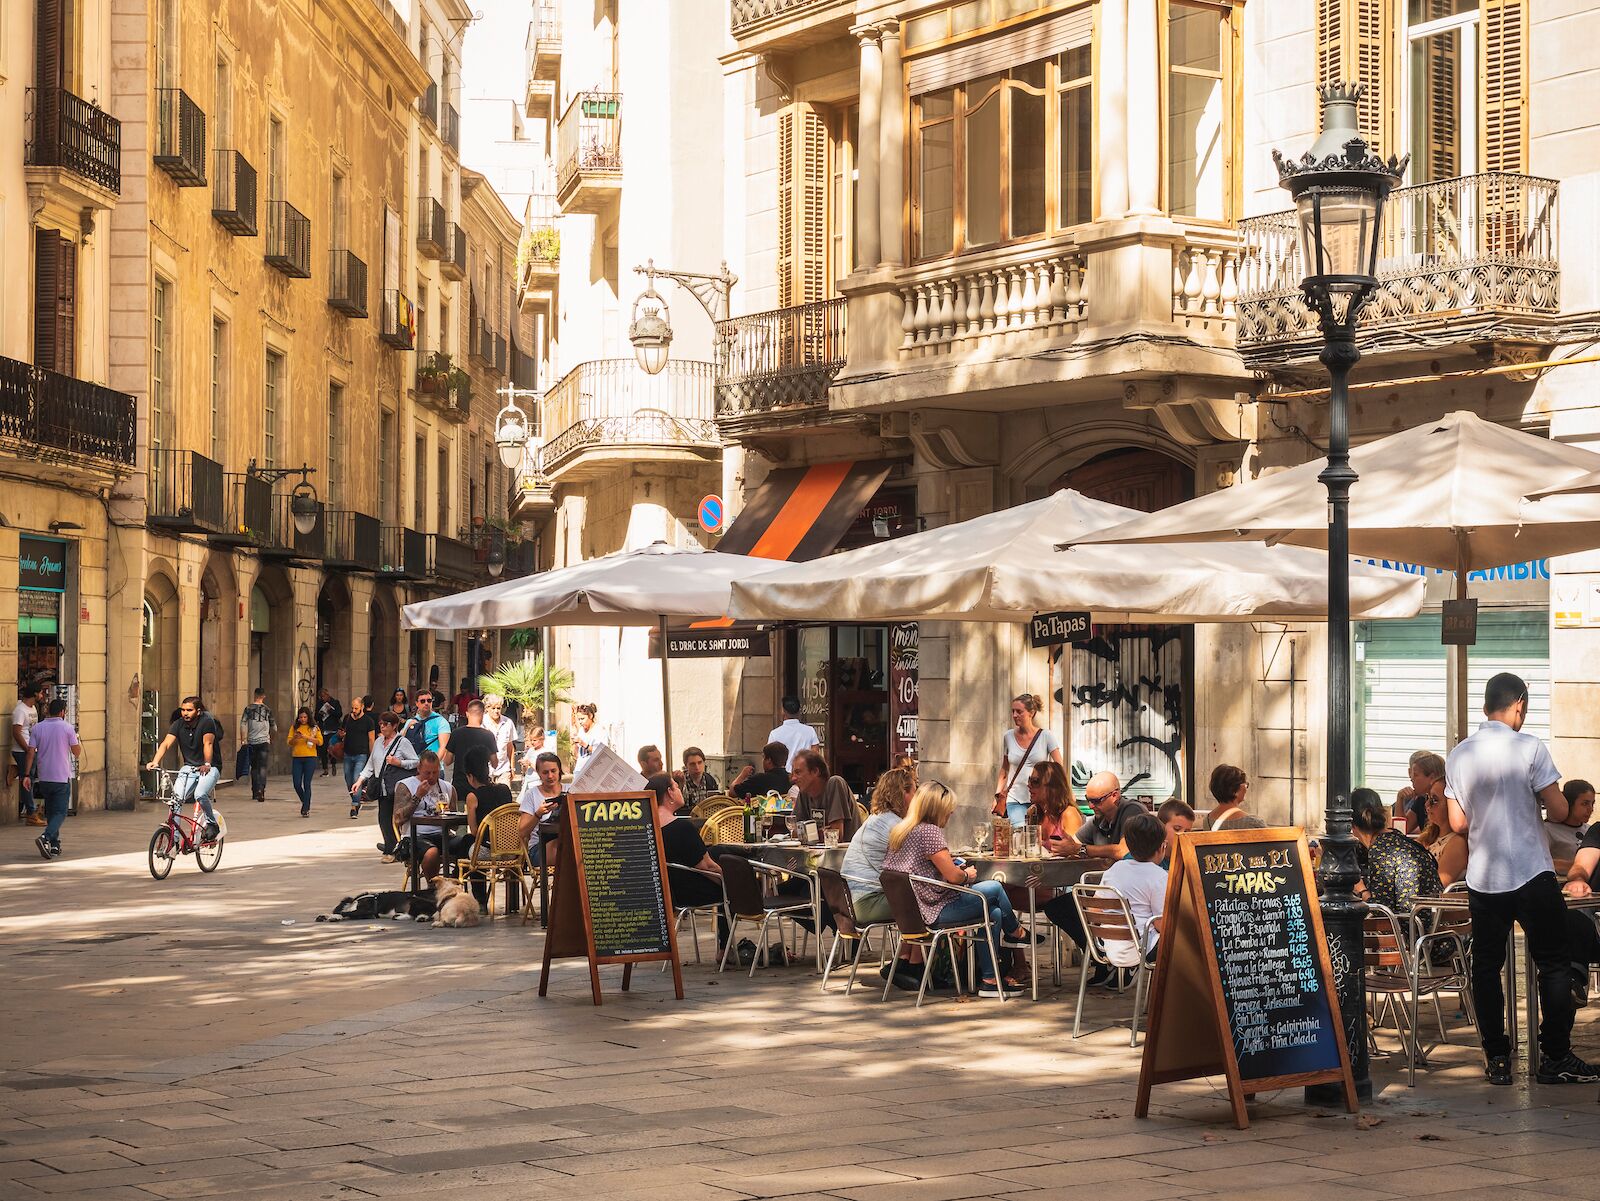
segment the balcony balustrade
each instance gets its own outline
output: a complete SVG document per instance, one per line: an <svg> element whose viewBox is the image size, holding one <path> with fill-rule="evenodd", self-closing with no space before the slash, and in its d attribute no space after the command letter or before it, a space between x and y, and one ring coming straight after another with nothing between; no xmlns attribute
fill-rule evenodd
<svg viewBox="0 0 1600 1201"><path fill-rule="evenodd" d="M324 512L325 537L324 546L324 565L332 569L368 572L377 572L382 562L380 524L376 518L349 509L329 509Z"/></svg>
<svg viewBox="0 0 1600 1201"><path fill-rule="evenodd" d="M254 237L258 233L257 216L257 173L247 159L237 150L219 148L213 151L213 188L212 215L216 221L236 236Z"/></svg>
<svg viewBox="0 0 1600 1201"><path fill-rule="evenodd" d="M438 122L439 100L439 86L437 82L431 82L418 100L418 110L423 119L431 126L436 127Z"/></svg>
<svg viewBox="0 0 1600 1201"><path fill-rule="evenodd" d="M148 525L177 532L200 533L219 533L227 530L224 473L220 464L194 451L175 449L157 449L151 453L151 489L147 513Z"/></svg>
<svg viewBox="0 0 1600 1201"><path fill-rule="evenodd" d="M526 41L526 79L554 83L558 77L562 51L561 21L555 5L549 0L540 0L535 6Z"/></svg>
<svg viewBox="0 0 1600 1201"><path fill-rule="evenodd" d="M563 473L570 473L580 459L624 456L630 459L704 457L720 452L721 442L715 419L715 367L712 363L670 359L660 375L647 375L633 358L585 362L569 371L543 399L542 428L551 434L542 454L544 470L554 483Z"/></svg>
<svg viewBox="0 0 1600 1201"><path fill-rule="evenodd" d="M271 508L271 518L266 538L260 546L260 554L269 557L306 561L322 561L325 555L327 523L325 507L318 501L315 525L309 533L302 533L297 529L291 509L292 494L286 490L273 493Z"/></svg>
<svg viewBox="0 0 1600 1201"><path fill-rule="evenodd" d="M427 258L442 259L448 252L449 235L445 206L433 197L421 197L418 203L417 226L417 247Z"/></svg>
<svg viewBox="0 0 1600 1201"><path fill-rule="evenodd" d="M180 187L198 187L206 185L206 118L200 107L180 89L159 89L157 93L158 110L157 143L153 161L173 178Z"/></svg>
<svg viewBox="0 0 1600 1201"><path fill-rule="evenodd" d="M425 577L428 567L428 536L407 527L385 525L381 527L378 576L392 579L420 579Z"/></svg>
<svg viewBox="0 0 1600 1201"><path fill-rule="evenodd" d="M849 10L851 6L841 0L730 0L730 29L734 37L740 37L763 25L807 15L813 10L818 11L832 7Z"/></svg>
<svg viewBox="0 0 1600 1201"><path fill-rule="evenodd" d="M284 200L268 201L267 212L267 231L264 258L268 264L290 278L309 278L311 274L311 230L309 218Z"/></svg>
<svg viewBox="0 0 1600 1201"><path fill-rule="evenodd" d="M415 350L417 323L416 305L399 290L386 290L383 295L379 334L380 340L392 347L403 350Z"/></svg>
<svg viewBox="0 0 1600 1201"><path fill-rule="evenodd" d="M443 142L452 151L459 154L461 141L461 120L459 111L452 105L446 103L442 108L442 115L440 131Z"/></svg>
<svg viewBox="0 0 1600 1201"><path fill-rule="evenodd" d="M615 92L585 91L574 95L558 124L559 167L557 177L557 200L563 211L603 214L616 202L622 179L622 161L620 132L622 96Z"/></svg>
<svg viewBox="0 0 1600 1201"><path fill-rule="evenodd" d="M452 223L448 229L447 251L439 258L439 272L445 278L459 281L466 277L468 247L466 234L460 225Z"/></svg>
<svg viewBox="0 0 1600 1201"><path fill-rule="evenodd" d="M1056 243L1045 246L1026 246L989 255L937 261L907 272L899 292L902 304L900 359L965 355L981 345L1003 346L1011 342L1074 335L1089 305L1085 258L1074 248Z"/></svg>
<svg viewBox="0 0 1600 1201"><path fill-rule="evenodd" d="M433 534L429 536L429 575L435 578L464 583L475 581L482 573L473 547L469 544L442 534Z"/></svg>
<svg viewBox="0 0 1600 1201"><path fill-rule="evenodd" d="M130 467L135 464L137 404L132 396L16 360L0 357L0 439L14 447L19 457L55 459L80 456Z"/></svg>
<svg viewBox="0 0 1600 1201"><path fill-rule="evenodd" d="M808 415L827 412L829 386L846 362L847 305L842 297L724 320L717 325L720 362L717 375L716 417L726 433L746 432L774 425L791 425Z"/></svg>
<svg viewBox="0 0 1600 1201"><path fill-rule="evenodd" d="M260 545L267 541L271 531L273 496L272 485L267 479L249 472L225 472L223 478L225 507L223 528L209 536L212 543L222 545Z"/></svg>
<svg viewBox="0 0 1600 1201"><path fill-rule="evenodd" d="M366 264L349 250L331 250L330 255L330 267L328 304L334 309L354 318L368 317L368 274Z"/></svg>
<svg viewBox="0 0 1600 1201"><path fill-rule="evenodd" d="M29 140L26 147L26 164L31 167L57 168L76 175L96 188L115 196L120 194L120 122L108 113L63 88L37 88L29 90L33 108Z"/></svg>

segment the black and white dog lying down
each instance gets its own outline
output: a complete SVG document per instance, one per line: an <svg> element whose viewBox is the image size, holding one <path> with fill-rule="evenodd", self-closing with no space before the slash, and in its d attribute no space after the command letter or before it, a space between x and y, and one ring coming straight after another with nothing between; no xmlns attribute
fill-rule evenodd
<svg viewBox="0 0 1600 1201"><path fill-rule="evenodd" d="M438 909L433 891L423 892L389 891L369 892L343 898L331 913L318 915L316 922L330 922L376 920L398 920L431 921Z"/></svg>

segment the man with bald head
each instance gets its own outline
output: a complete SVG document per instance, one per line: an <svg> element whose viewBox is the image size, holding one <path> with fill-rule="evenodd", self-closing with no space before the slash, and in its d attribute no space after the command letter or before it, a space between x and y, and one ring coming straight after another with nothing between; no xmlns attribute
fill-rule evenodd
<svg viewBox="0 0 1600 1201"><path fill-rule="evenodd" d="M1139 801L1123 798L1119 778L1111 772L1098 772L1088 781L1084 795L1094 812L1093 818L1082 825L1075 836L1063 835L1054 840L1051 848L1055 854L1069 858L1089 858L1109 864L1123 858L1127 851L1124 840L1124 825L1131 816L1147 812ZM1046 903L1042 911L1056 925L1066 932L1081 949L1086 946L1087 938L1070 891ZM1091 986L1116 981L1111 968L1096 963L1090 981Z"/></svg>

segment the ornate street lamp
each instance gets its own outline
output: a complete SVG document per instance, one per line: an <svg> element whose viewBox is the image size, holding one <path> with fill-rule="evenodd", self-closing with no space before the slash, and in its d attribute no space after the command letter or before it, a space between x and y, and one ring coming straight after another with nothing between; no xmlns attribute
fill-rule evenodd
<svg viewBox="0 0 1600 1201"><path fill-rule="evenodd" d="M633 318L629 328L629 340L635 349L637 362L647 374L656 375L665 367L673 334L668 306L655 290L654 282L657 277L669 279L695 297L715 325L728 317L731 310L731 290L738 280L723 262L719 273L715 275L655 268L652 258L642 267L636 267L635 272L647 276L647 289L634 301Z"/></svg>
<svg viewBox="0 0 1600 1201"><path fill-rule="evenodd" d="M308 477L317 470L304 463L300 468L260 468L252 458L247 465L247 474L274 484L294 474L300 474L300 479L290 492L289 511L295 530L302 535L308 535L315 530L322 511L322 507L317 493Z"/></svg>
<svg viewBox="0 0 1600 1201"><path fill-rule="evenodd" d="M495 442L502 467L513 470L521 463L528 438L528 428L525 416L513 400L497 414Z"/></svg>
<svg viewBox="0 0 1600 1201"><path fill-rule="evenodd" d="M1318 319L1323 341L1320 360L1330 372L1328 467L1319 476L1329 496L1327 800L1319 877L1322 885L1322 910L1336 972L1336 985L1357 1092L1371 1097L1366 1026L1363 929L1366 907L1352 891L1361 876L1356 843L1351 834L1351 668L1348 511L1350 489L1358 477L1349 464L1348 373L1360 357L1354 334L1363 306L1375 289L1384 202L1403 174L1409 158L1383 160L1361 139L1355 111L1364 85L1334 84L1322 87L1323 131L1309 152L1295 160L1273 152L1282 185L1296 203L1300 250L1306 273L1301 286L1306 305ZM1307 1099L1319 1103L1338 1097L1338 1085L1307 1087Z"/></svg>

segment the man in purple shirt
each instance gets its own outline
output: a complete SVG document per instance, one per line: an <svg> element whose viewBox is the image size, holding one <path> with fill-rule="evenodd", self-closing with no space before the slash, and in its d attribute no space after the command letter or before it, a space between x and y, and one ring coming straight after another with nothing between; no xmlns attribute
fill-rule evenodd
<svg viewBox="0 0 1600 1201"><path fill-rule="evenodd" d="M27 754L27 769L32 775L36 800L41 804L47 818L46 827L35 842L42 856L47 860L59 857L62 851L59 835L70 803L73 760L81 755L81 745L75 730L66 718L67 699L59 697L49 702L46 719L35 724L29 732L29 746Z"/></svg>

